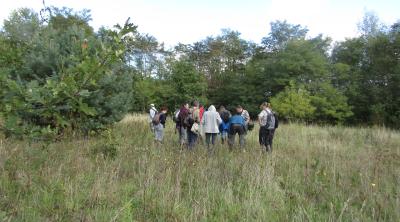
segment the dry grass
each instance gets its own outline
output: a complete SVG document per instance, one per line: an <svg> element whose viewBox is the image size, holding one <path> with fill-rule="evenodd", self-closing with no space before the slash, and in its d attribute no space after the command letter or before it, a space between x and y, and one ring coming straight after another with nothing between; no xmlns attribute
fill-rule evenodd
<svg viewBox="0 0 400 222"><path fill-rule="evenodd" d="M179 149L172 122L169 123L163 147L155 147L149 131L146 117L131 114L104 135L86 139L66 139L60 143L44 144L0 139L0 220L11 221L182 221L376 221L400 221L400 133L382 128L356 128L305 126L296 124L282 125L277 131L273 155L267 155L259 150L256 130L248 135L246 152L229 152L226 147L218 145L215 156L210 157L200 144L194 152Z"/></svg>

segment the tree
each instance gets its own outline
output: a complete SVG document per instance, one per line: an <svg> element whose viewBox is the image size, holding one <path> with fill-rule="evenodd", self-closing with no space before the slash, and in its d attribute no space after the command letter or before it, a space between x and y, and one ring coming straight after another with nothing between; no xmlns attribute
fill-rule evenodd
<svg viewBox="0 0 400 222"><path fill-rule="evenodd" d="M288 42L289 42L293 40L304 40L308 32L308 29L298 24L299 25L293 25L286 22L288 21L278 21L280 20L274 22L270 22L271 30L268 36L263 38L262 40L262 44L264 48L268 51L276 51L284 48Z"/></svg>
<svg viewBox="0 0 400 222"><path fill-rule="evenodd" d="M312 98L309 92L303 87L296 87L295 83L291 81L290 86L285 88L285 90L277 94L275 97L271 98L271 102L274 110L278 113L279 116L290 121L299 120L303 120L305 121L313 119L316 108L311 104Z"/></svg>
<svg viewBox="0 0 400 222"><path fill-rule="evenodd" d="M49 19L50 23L41 25L33 34L33 39L20 38L23 45L27 45L28 49L22 50L19 56L20 65L3 67L0 74L1 87L0 92L1 105L0 110L4 119L4 125L2 129L10 136L29 136L37 139L42 136L51 138L60 135L68 129L79 130L85 132L100 130L110 124L121 119L131 106L132 102L132 72L125 64L126 44L132 40L130 33L136 33L136 27L128 20L124 26L106 32L108 41L102 41L94 35L88 35L86 28L76 26L74 21L70 27L65 26L66 29L55 29L51 22L55 20ZM16 30L20 23L14 22L7 27L2 43L4 52L12 51L13 43L9 30ZM24 33L17 32L18 35L24 36ZM17 21L28 21L15 19Z"/></svg>
<svg viewBox="0 0 400 222"><path fill-rule="evenodd" d="M207 88L207 84L203 75L196 70L194 65L190 61L184 60L180 60L182 61L177 61L172 64L171 75L169 82L170 86L176 90L175 94L171 95L171 100L175 102L175 104L180 104L194 100L198 100L204 103L207 103L206 92Z"/></svg>

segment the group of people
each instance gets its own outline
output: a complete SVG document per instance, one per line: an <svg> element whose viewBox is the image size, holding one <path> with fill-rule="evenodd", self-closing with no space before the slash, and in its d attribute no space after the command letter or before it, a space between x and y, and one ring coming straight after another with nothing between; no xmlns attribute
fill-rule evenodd
<svg viewBox="0 0 400 222"><path fill-rule="evenodd" d="M186 147L190 150L194 149L199 142L205 144L210 154L214 152L214 148L217 138L220 137L222 145L227 143L231 150L234 146L236 134L239 138L239 145L243 150L245 147L245 139L247 132L253 128L254 124L250 118L249 112L239 105L234 109L232 113L223 106L219 107L218 112L214 105L209 106L207 110L196 100L190 108L189 103L184 103L173 115L173 119L175 123L175 133L179 133L179 143L181 147ZM258 116L258 123L260 124L259 135L259 142L263 150L268 152L272 152L272 146L275 130L278 126L278 120L275 113L272 110L270 103L265 102L260 107L261 111ZM150 104L149 119L150 127L155 136L155 142L162 145L166 120L168 111L166 107L162 107L158 112L154 104Z"/></svg>

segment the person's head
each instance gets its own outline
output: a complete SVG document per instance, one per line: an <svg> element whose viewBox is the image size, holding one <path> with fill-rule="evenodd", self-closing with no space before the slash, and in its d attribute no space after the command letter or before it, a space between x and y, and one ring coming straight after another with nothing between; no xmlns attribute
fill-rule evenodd
<svg viewBox="0 0 400 222"><path fill-rule="evenodd" d="M193 103L193 107L194 107L198 108L199 106L199 102L198 101L194 101Z"/></svg>
<svg viewBox="0 0 400 222"><path fill-rule="evenodd" d="M155 108L155 105L154 104L150 104L150 108Z"/></svg>
<svg viewBox="0 0 400 222"><path fill-rule="evenodd" d="M267 102L263 102L260 107L262 110L269 109L271 109L271 104Z"/></svg>
<svg viewBox="0 0 400 222"><path fill-rule="evenodd" d="M189 109L189 103L186 102L182 104L182 108L183 107L187 109Z"/></svg>
<svg viewBox="0 0 400 222"><path fill-rule="evenodd" d="M222 112L226 110L226 109L222 104L219 108L219 111Z"/></svg>
<svg viewBox="0 0 400 222"><path fill-rule="evenodd" d="M236 112L238 113L242 113L243 111L243 107L240 105L239 104L236 108Z"/></svg>
<svg viewBox="0 0 400 222"><path fill-rule="evenodd" d="M163 106L160 111L163 113L167 113L168 109L167 107Z"/></svg>
<svg viewBox="0 0 400 222"><path fill-rule="evenodd" d="M216 109L214 105L211 105L208 109L208 111L216 111Z"/></svg>
<svg viewBox="0 0 400 222"><path fill-rule="evenodd" d="M239 117L242 113L243 112L238 109L236 107L233 111L233 115L239 115Z"/></svg>

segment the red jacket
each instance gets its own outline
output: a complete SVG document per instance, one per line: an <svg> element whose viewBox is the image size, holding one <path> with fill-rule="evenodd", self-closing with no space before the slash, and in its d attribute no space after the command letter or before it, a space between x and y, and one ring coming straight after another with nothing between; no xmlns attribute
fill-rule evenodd
<svg viewBox="0 0 400 222"><path fill-rule="evenodd" d="M203 115L205 111L203 106L202 105L199 109L200 121L202 120Z"/></svg>

